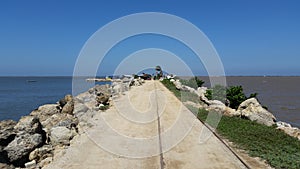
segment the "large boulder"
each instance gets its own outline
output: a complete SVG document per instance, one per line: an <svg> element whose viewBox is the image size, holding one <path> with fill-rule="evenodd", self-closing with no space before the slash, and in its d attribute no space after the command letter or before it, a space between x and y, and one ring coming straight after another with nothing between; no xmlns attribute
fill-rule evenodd
<svg viewBox="0 0 300 169"><path fill-rule="evenodd" d="M12 120L4 120L6 121L1 121L0 124L0 146L6 146L15 138L16 134L15 129L14 131L14 126L18 123Z"/></svg>
<svg viewBox="0 0 300 169"><path fill-rule="evenodd" d="M209 103L209 99L205 96L207 89L207 87L198 87L197 89L197 93L201 101L208 105Z"/></svg>
<svg viewBox="0 0 300 169"><path fill-rule="evenodd" d="M77 129L76 128L78 124L78 119L75 117L69 114L68 114L58 113L60 114L55 114L47 119L48 120L43 121L42 124L44 128L43 129L47 134L47 141L48 143L50 133L52 128L55 127L62 126L70 129L73 128Z"/></svg>
<svg viewBox="0 0 300 169"><path fill-rule="evenodd" d="M37 133L35 134L23 133L22 135L18 135L12 142L8 144L8 146L3 149L7 152L7 155L10 162L16 166L23 166L28 160L29 153L35 149L43 144L43 137L42 135Z"/></svg>
<svg viewBox="0 0 300 169"><path fill-rule="evenodd" d="M23 116L19 121L14 127L17 133L17 136L23 135L24 133L29 134L33 134L37 133L41 134L43 133L42 126L40 122L38 117L34 116Z"/></svg>
<svg viewBox="0 0 300 169"><path fill-rule="evenodd" d="M96 85L94 88L96 96L97 95L100 95L98 94L103 93L107 95L111 95L111 90L110 85L106 84L107 85Z"/></svg>
<svg viewBox="0 0 300 169"><path fill-rule="evenodd" d="M241 115L240 112L236 111L236 110L226 106L224 103L218 100L209 100L208 104L209 102L208 110L213 111L219 112L226 116L231 116L229 117L235 116L239 116Z"/></svg>
<svg viewBox="0 0 300 169"><path fill-rule="evenodd" d="M88 92L89 94L98 96L103 94L106 95L110 96L112 92L112 89L110 85L106 84L107 85L96 85L92 88L88 90Z"/></svg>
<svg viewBox="0 0 300 169"><path fill-rule="evenodd" d="M57 104L45 104L47 105L43 105L39 107L39 108L35 110L30 113L31 116L37 116L39 118L40 122L47 120L49 117L55 114L60 113L60 109L59 109Z"/></svg>
<svg viewBox="0 0 300 169"><path fill-rule="evenodd" d="M70 140L76 135L76 131L75 133L74 130L71 130L66 127L62 126L57 126L59 127L53 127L50 132L50 139L51 143L53 146L60 145L68 145L70 144Z"/></svg>
<svg viewBox="0 0 300 169"><path fill-rule="evenodd" d="M242 102L238 108L238 110L240 113L242 117L246 117L248 119L252 121L257 121L255 122L269 126L275 125L276 119L273 114L268 111L262 107L258 101L254 98L251 98L247 100L243 102Z"/></svg>
<svg viewBox="0 0 300 169"><path fill-rule="evenodd" d="M77 115L78 114L87 112L89 109L85 104L81 103L76 103L74 106L74 115Z"/></svg>
<svg viewBox="0 0 300 169"><path fill-rule="evenodd" d="M14 131L16 132L16 135L13 141L10 142L4 149L5 152L6 150L8 160L12 163L17 166L23 166L28 160L29 153L36 148L44 144L45 138L45 133L42 129L42 126L39 120L36 116L23 116L19 121L14 127Z"/></svg>

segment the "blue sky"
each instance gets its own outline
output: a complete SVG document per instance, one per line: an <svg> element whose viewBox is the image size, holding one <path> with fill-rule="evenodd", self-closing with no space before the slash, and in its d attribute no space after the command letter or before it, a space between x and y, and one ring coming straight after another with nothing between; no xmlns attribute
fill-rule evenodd
<svg viewBox="0 0 300 169"><path fill-rule="evenodd" d="M300 1L294 0L254 0L250 1L242 0L218 0L202 1L198 0L190 1L157 0L145 1L138 0L84 1L66 1L60 0L38 1L28 0L24 1L2 0L0 4L0 76L27 76L34 75L49 76L72 75L76 59L81 49L90 36L100 28L111 21L123 16L140 12L161 12L173 14L183 18L194 24L207 35L215 47L223 63L226 75L300 75ZM99 70L100 74L107 74L114 70L115 64L126 53L146 47L158 47L181 53L187 50L182 47L175 47L169 39L157 38L158 42L146 36L141 39L137 38L132 41L130 49L117 50L123 47L117 47L111 53L119 56L107 56L103 66ZM189 62L191 68L195 74L206 74L201 63L197 64L182 54L181 57ZM129 45L125 41L123 46ZM142 41L144 45L138 45Z"/></svg>

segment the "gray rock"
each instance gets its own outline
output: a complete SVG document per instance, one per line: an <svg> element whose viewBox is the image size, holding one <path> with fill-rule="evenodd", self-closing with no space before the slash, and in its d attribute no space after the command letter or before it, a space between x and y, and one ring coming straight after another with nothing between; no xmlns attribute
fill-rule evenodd
<svg viewBox="0 0 300 169"><path fill-rule="evenodd" d="M39 120L36 116L23 116L15 126L14 128L17 133L19 133L16 135L22 135L22 133L32 134L39 133L43 133L42 128L42 126Z"/></svg>
<svg viewBox="0 0 300 169"><path fill-rule="evenodd" d="M75 117L69 114L65 114L61 113L59 114L55 114L43 122L42 123L43 126L45 131L48 132L52 127L59 126L64 126L68 128L72 128L72 126L77 126L78 122L78 119Z"/></svg>
<svg viewBox="0 0 300 169"><path fill-rule="evenodd" d="M74 108L74 113L76 116L76 114L84 112L82 113L84 113L88 111L89 109L87 106L81 103L75 103Z"/></svg>
<svg viewBox="0 0 300 169"><path fill-rule="evenodd" d="M73 115L74 107L74 101L72 100L68 102L67 102L62 109L61 113L64 113Z"/></svg>
<svg viewBox="0 0 300 169"><path fill-rule="evenodd" d="M244 117L245 117L252 121L256 121L258 123L263 124L269 126L271 126L275 124L276 119L273 114L269 112L261 106L259 102L254 98L251 98L241 103L239 107L238 106L238 110L243 118Z"/></svg>
<svg viewBox="0 0 300 169"><path fill-rule="evenodd" d="M18 166L23 166L28 160L29 153L35 149L43 144L43 138L41 134L34 134L32 135L27 133L18 136L6 147L4 149L7 153L9 161L15 165Z"/></svg>
<svg viewBox="0 0 300 169"><path fill-rule="evenodd" d="M110 85L106 84L107 85L96 85L92 88L88 90L88 93L95 95L99 95L101 93L108 95L111 95L112 90L111 89Z"/></svg>
<svg viewBox="0 0 300 169"><path fill-rule="evenodd" d="M46 120L51 116L55 114L56 114L60 113L60 109L59 109L57 104L48 104L40 106L37 110L32 111L30 114L32 116L37 116L39 118L40 122L42 122Z"/></svg>
<svg viewBox="0 0 300 169"><path fill-rule="evenodd" d="M76 132L77 130L77 126L79 122L77 118L69 114L68 114L58 113L60 114L55 114L42 123L42 124L44 128L43 130L46 132L46 143L49 143L50 141L51 129L54 127L65 127L71 129L75 129Z"/></svg>
<svg viewBox="0 0 300 169"><path fill-rule="evenodd" d="M77 134L73 132L75 131L73 131L65 127L58 126L60 127L53 127L51 130L50 135L50 139L51 143L53 146L60 145L68 145L70 144L70 140Z"/></svg>
<svg viewBox="0 0 300 169"><path fill-rule="evenodd" d="M12 120L4 120L6 121L1 121L0 124L0 146L5 146L9 144L15 137L16 135L16 131L15 133L14 126L18 123Z"/></svg>

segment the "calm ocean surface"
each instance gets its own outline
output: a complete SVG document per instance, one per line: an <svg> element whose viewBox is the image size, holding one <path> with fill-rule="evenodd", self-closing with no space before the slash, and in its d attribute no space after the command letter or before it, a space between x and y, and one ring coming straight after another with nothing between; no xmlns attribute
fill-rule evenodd
<svg viewBox="0 0 300 169"><path fill-rule="evenodd" d="M9 119L18 120L21 116L28 115L33 110L44 104L55 103L66 95L72 93L72 77L0 77L0 120ZM268 107L271 112L276 116L278 120L288 122L295 126L300 127L300 77L227 77L227 82L228 86L237 85L242 85L246 94L254 93L257 92L259 101L264 105ZM89 86L93 85L93 83L89 83L82 79L80 83ZM207 77L200 77L206 82L205 85L210 86L209 81ZM33 80L37 82L28 82L28 80Z"/></svg>
<svg viewBox="0 0 300 169"><path fill-rule="evenodd" d="M50 104L55 103L62 98L67 94L72 94L72 77L0 77L0 120L9 119L18 120L22 116L27 115L33 110L44 104ZM94 85L94 83L86 82L84 78L76 80L83 85L86 90ZM34 82L27 82L29 81L36 81Z"/></svg>

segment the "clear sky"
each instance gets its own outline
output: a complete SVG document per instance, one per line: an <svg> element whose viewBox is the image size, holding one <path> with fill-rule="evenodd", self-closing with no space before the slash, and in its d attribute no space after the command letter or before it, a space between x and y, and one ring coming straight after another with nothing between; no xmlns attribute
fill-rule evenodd
<svg viewBox="0 0 300 169"><path fill-rule="evenodd" d="M22 76L39 75L43 76L54 75L72 75L77 56L84 44L93 33L106 24L122 16L139 12L161 12L173 14L183 18L194 24L206 34L216 48L223 63L226 75L300 75L300 1L296 0L211 0L204 1L198 0L191 1L176 0L118 0L97 1L49 0L42 1L25 0L0 0L0 76ZM175 50L174 45L165 45L146 41L147 35L144 40L147 47L158 47L170 50ZM203 74L203 69L191 62L191 67L196 74ZM115 56L111 55L105 63L112 69ZM119 55L129 52L125 49L115 53ZM129 49L140 50L144 45ZM111 72L102 70L103 74Z"/></svg>

